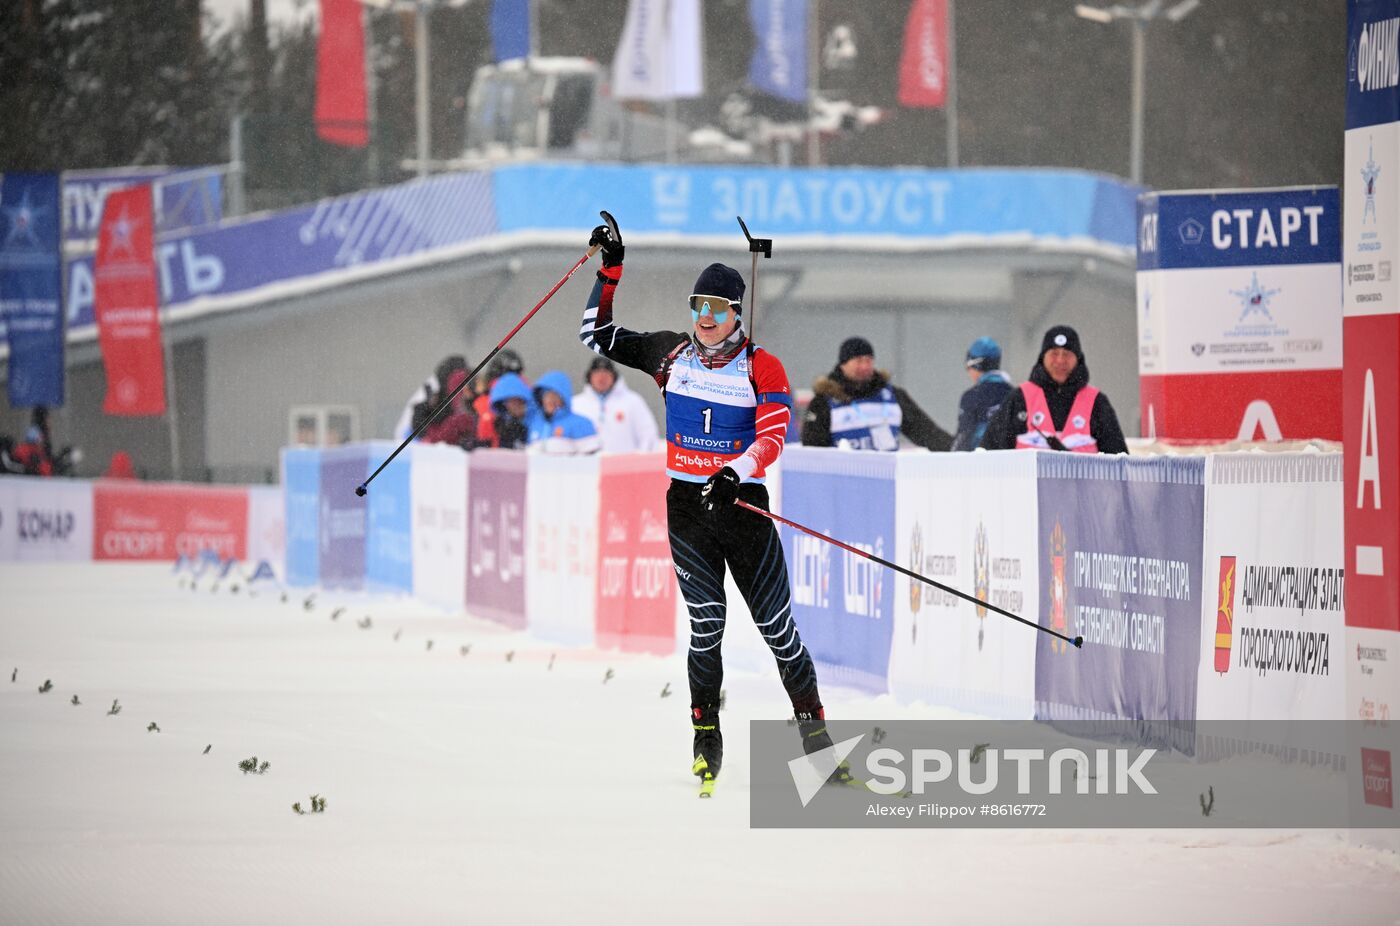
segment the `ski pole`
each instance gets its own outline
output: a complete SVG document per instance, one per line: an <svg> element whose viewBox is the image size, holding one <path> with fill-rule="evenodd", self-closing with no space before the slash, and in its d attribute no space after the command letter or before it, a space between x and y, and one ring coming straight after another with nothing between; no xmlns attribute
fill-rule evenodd
<svg viewBox="0 0 1400 926"><path fill-rule="evenodd" d="M600 245L592 245L583 256L578 259L568 271L489 353L439 405L374 471L355 491L356 496L365 496L369 485L390 462L440 415L466 386L472 382L475 378L549 299L568 281L577 270L599 250Z"/></svg>
<svg viewBox="0 0 1400 926"><path fill-rule="evenodd" d="M735 216L747 241L751 258L751 271L749 287L750 298L749 309L748 334L746 348L746 355L750 365L750 376L753 376L752 367L753 347L756 335L756 317L758 298L757 282L758 274L758 257L760 252L765 259L771 259L773 242L770 238L753 238L741 216Z"/></svg>
<svg viewBox="0 0 1400 926"><path fill-rule="evenodd" d="M1065 641L1079 649L1084 645L1082 636L1069 637L1050 628L1042 626L1008 611L907 569L836 539L817 532L805 526L736 498L735 504L743 508L832 544L850 553L858 555L902 574L1033 628Z"/></svg>

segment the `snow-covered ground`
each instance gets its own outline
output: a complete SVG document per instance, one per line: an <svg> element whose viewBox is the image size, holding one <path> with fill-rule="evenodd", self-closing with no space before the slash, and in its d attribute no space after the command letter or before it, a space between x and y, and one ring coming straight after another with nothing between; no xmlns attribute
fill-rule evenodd
<svg viewBox="0 0 1400 926"><path fill-rule="evenodd" d="M163 565L3 565L0 575L0 920L6 923L201 924L234 923L740 923L1017 922L1132 923L1242 922L1359 924L1400 922L1400 856L1351 846L1332 832L750 830L746 720L787 715L776 676L729 673L725 771L715 800L696 800L690 765L683 661L568 650L403 601L320 594L310 610L267 589L257 597L183 588ZM829 687L828 714L869 718L915 716L917 711ZM270 764L265 775L244 775L237 763L254 755ZM309 810L312 793L326 797L325 813L295 816L293 802Z"/></svg>

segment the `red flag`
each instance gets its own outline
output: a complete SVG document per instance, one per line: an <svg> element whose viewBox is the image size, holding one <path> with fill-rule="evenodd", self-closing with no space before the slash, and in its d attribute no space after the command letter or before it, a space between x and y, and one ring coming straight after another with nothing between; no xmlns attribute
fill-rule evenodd
<svg viewBox="0 0 1400 926"><path fill-rule="evenodd" d="M900 68L898 102L905 107L940 108L945 105L947 93L947 0L914 0L907 19Z"/></svg>
<svg viewBox="0 0 1400 926"><path fill-rule="evenodd" d="M367 104L364 38L360 4L355 0L320 0L321 30L318 48L315 120L318 136L327 142L348 147L365 147L368 142Z"/></svg>
<svg viewBox="0 0 1400 926"><path fill-rule="evenodd" d="M166 412L162 336L158 312L159 301L154 252L152 192L149 184L109 193L103 208L94 272L95 282L95 312L107 382L104 413L117 416L155 416Z"/></svg>

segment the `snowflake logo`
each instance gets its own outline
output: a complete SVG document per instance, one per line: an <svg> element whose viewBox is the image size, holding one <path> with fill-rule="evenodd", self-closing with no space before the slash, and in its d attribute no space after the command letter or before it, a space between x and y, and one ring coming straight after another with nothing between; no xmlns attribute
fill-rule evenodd
<svg viewBox="0 0 1400 926"><path fill-rule="evenodd" d="M9 227L5 239L5 245L30 246L37 249L41 246L36 234L35 225L40 216L47 211L47 207L35 207L31 204L29 191L26 187L22 193L20 202L17 206L3 208L9 219Z"/></svg>
<svg viewBox="0 0 1400 926"><path fill-rule="evenodd" d="M1230 294L1241 300L1242 311L1238 322L1243 322L1250 314L1261 313L1268 322L1273 320L1269 308L1271 298L1281 292L1281 289L1265 289L1258 283L1257 272L1252 275L1250 285L1241 291L1231 290Z"/></svg>

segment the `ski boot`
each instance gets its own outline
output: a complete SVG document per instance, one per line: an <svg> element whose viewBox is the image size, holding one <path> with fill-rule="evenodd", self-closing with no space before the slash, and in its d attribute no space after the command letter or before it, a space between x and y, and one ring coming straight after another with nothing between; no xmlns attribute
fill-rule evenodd
<svg viewBox="0 0 1400 926"><path fill-rule="evenodd" d="M823 707L818 706L812 711L794 711L801 737L804 754L811 755L834 745L826 726ZM849 763L842 761L827 779L827 784L840 786L863 787L863 782L853 777L851 773Z"/></svg>
<svg viewBox="0 0 1400 926"><path fill-rule="evenodd" d="M722 762L723 745L717 706L713 705L692 707L691 715L694 734L692 773L700 779L700 798L711 797Z"/></svg>

